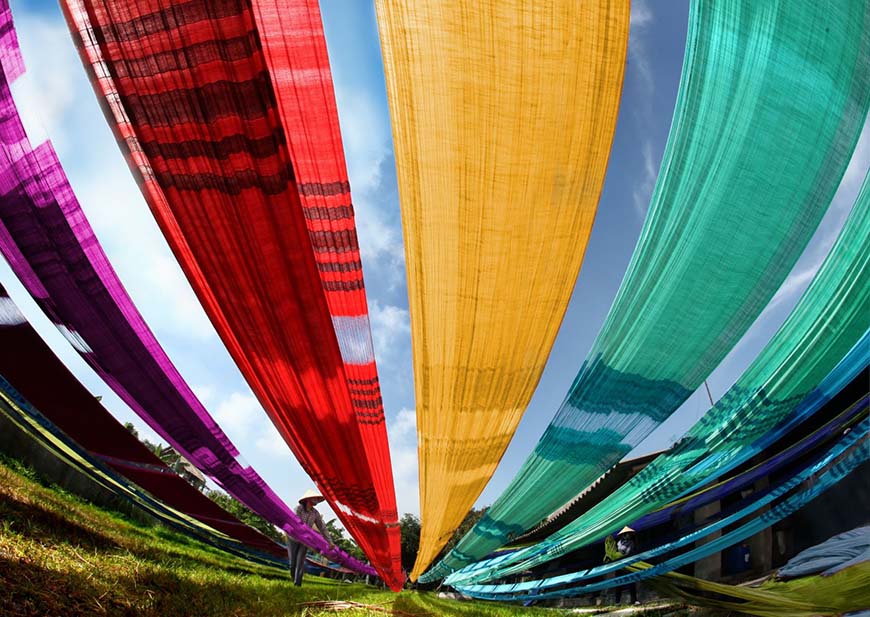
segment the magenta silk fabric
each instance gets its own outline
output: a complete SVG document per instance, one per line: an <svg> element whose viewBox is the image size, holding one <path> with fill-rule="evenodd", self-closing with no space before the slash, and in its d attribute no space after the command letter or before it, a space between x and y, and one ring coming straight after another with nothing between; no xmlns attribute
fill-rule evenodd
<svg viewBox="0 0 870 617"><path fill-rule="evenodd" d="M166 355L127 294L97 240L49 143L32 148L27 138L9 89L9 83L24 71L7 0L0 1L0 147L0 250L35 300L85 360L126 403L164 439L235 498L306 545L357 572L375 575L373 568L334 548L321 536L306 526L252 468L238 461L239 452L203 406Z"/></svg>

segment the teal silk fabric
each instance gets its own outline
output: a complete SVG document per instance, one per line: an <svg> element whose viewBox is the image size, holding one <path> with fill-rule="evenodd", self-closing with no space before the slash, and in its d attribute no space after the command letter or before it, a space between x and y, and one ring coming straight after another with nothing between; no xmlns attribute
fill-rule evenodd
<svg viewBox="0 0 870 617"><path fill-rule="evenodd" d="M513 481L480 521L441 562L419 579L426 583L479 559L535 525L571 499L625 455L685 401L732 348L766 306L798 258L831 201L852 154L867 113L870 76L870 7L864 2L830 4L802 1L715 0L692 4L683 73L670 136L644 228L625 277L604 326L552 423Z"/></svg>

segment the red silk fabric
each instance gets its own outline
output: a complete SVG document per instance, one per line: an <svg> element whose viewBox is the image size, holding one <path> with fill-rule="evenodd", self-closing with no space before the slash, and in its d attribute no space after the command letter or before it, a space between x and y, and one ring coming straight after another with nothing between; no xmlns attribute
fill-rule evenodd
<svg viewBox="0 0 870 617"><path fill-rule="evenodd" d="M284 127L304 216L320 276L344 361L353 406L366 452L377 452L385 440L384 412L370 331L361 260L328 55L318 0L251 0L266 62L273 80L279 114ZM369 459L375 484L382 491L382 503L393 504L387 516L396 521L394 486L390 458L386 456ZM393 561L391 567L398 576L401 572L399 527L392 526L388 529L389 553Z"/></svg>
<svg viewBox="0 0 870 617"><path fill-rule="evenodd" d="M386 582L395 590L402 584L396 507L383 412L371 344L358 251L331 86L319 95L332 106L318 107L311 82L331 83L318 14L316 27L278 32L271 26L260 32L258 20L273 24L244 0L64 0L63 5L75 39L113 127L165 237L227 348L287 443ZM316 52L310 57L298 54L302 71L289 65L298 39ZM268 41L268 61L260 38Z"/></svg>

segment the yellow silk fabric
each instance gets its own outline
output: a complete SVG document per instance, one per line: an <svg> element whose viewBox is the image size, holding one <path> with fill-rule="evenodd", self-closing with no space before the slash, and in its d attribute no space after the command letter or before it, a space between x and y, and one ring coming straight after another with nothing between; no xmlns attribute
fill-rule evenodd
<svg viewBox="0 0 870 617"><path fill-rule="evenodd" d="M629 8L628 0L553 0L541 3L522 0L376 0L392 123L405 241L416 387L422 524L420 547L412 579L416 579L441 549L488 482L506 448L540 378L579 271L601 191L616 122L628 38Z"/></svg>

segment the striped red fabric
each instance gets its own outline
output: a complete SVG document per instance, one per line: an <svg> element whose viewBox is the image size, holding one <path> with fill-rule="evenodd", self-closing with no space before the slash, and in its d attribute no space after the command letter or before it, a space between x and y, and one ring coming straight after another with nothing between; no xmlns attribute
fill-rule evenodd
<svg viewBox="0 0 870 617"><path fill-rule="evenodd" d="M385 439L384 409L378 379L364 286L362 266L334 91L318 0L251 0L267 66L272 76L281 121L284 127L306 224L344 363L352 403L366 451L376 452ZM373 477L383 496L382 503L393 504L393 510L385 514L392 520L397 520L391 464L389 456L370 458ZM389 551L395 572L401 572L399 527L388 528Z"/></svg>
<svg viewBox="0 0 870 617"><path fill-rule="evenodd" d="M310 28L276 31L275 13L241 0L63 0L62 5L95 86L156 219L206 311L240 369L290 447L384 579L393 589L401 586L397 516L383 413L373 355L358 251L332 89L319 15ZM295 9L280 17L296 19ZM310 47L311 56L296 51Z"/></svg>

